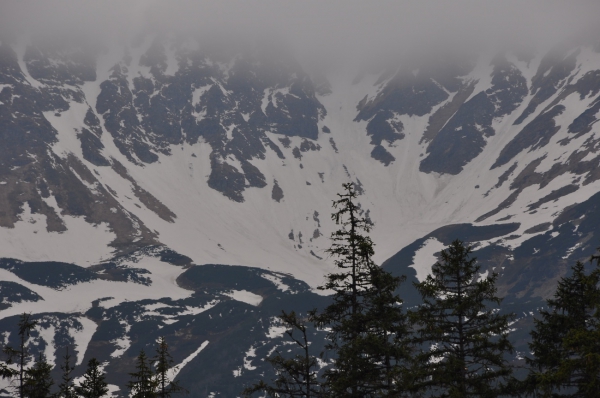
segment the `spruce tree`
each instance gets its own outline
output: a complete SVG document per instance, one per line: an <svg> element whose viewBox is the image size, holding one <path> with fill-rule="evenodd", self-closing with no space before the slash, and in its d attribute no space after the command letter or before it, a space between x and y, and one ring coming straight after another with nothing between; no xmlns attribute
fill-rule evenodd
<svg viewBox="0 0 600 398"><path fill-rule="evenodd" d="M396 277L385 271L379 267L375 266L371 270L372 293L367 302L366 320L367 334L359 336L359 346L363 347L364 354L369 358L370 364L374 371L375 377L370 386L371 395L385 397L399 397L408 395L408 367L413 351L411 332L406 314L401 309L402 300L395 293L400 283L404 281L406 277Z"/></svg>
<svg viewBox="0 0 600 398"><path fill-rule="evenodd" d="M414 380L413 390L420 395L426 392L433 397L496 397L505 392L510 381L511 371L504 354L512 352L512 347L507 337L510 315L502 315L489 305L498 306L502 300L496 296L495 284L497 273L481 279L475 257L471 258L471 247L465 247L460 240L455 240L449 247L441 252L441 261L433 265L431 274L422 282L414 284L423 298L423 305L408 314L416 328L416 342L422 346L420 353L416 355L411 373Z"/></svg>
<svg viewBox="0 0 600 398"><path fill-rule="evenodd" d="M158 396L161 398L169 398L173 394L187 392L179 383L179 380L170 380L168 373L174 362L168 351L168 346L164 337L160 337L156 352L156 356L151 360L155 363L156 377L156 381L158 385Z"/></svg>
<svg viewBox="0 0 600 398"><path fill-rule="evenodd" d="M320 313L312 311L312 320L319 326L329 328L327 349L335 351L334 367L325 372L326 387L332 397L400 396L404 385L402 366L408 353L406 319L402 311L401 301L394 292L401 281L380 268L372 260L374 252L373 243L367 234L372 226L356 202L357 196L352 183L342 185L346 192L338 195L339 199L333 202L333 206L337 211L331 217L341 228L331 235L332 245L328 252L335 260L335 264L341 271L327 275L327 281L321 289L334 291L333 302Z"/></svg>
<svg viewBox="0 0 600 398"><path fill-rule="evenodd" d="M31 398L46 398L51 397L50 390L54 383L51 376L52 365L48 364L45 357L40 353L38 358L32 367L26 370L22 389L24 397Z"/></svg>
<svg viewBox="0 0 600 398"><path fill-rule="evenodd" d="M152 370L148 359L143 349L136 359L136 372L130 373L131 378L127 386L131 393L131 398L157 398L156 390L158 386L157 380Z"/></svg>
<svg viewBox="0 0 600 398"><path fill-rule="evenodd" d="M10 379L14 377L20 373L16 370L7 366L13 363L13 358L19 353L13 349L9 346L5 346L2 351L6 358L5 362L0 364L0 378L4 380L5 379Z"/></svg>
<svg viewBox="0 0 600 398"><path fill-rule="evenodd" d="M28 350L26 346L26 342L30 335L31 330L32 330L37 326L38 322L34 320L31 320L31 314L23 313L20 318L18 325L18 333L20 337L20 344L17 356L19 357L19 385L18 389L20 398L24 397L25 368L25 364L27 360L29 354Z"/></svg>
<svg viewBox="0 0 600 398"><path fill-rule="evenodd" d="M84 398L100 398L104 396L108 393L108 386L105 380L105 374L100 369L100 365L96 358L93 358L89 360L87 369L83 376L83 379L78 386L75 387L76 394Z"/></svg>
<svg viewBox="0 0 600 398"><path fill-rule="evenodd" d="M71 366L71 357L69 353L69 348L67 345L66 349L66 353L63 358L64 362L61 366L61 370L63 371L61 384L60 382L59 386L59 390L57 394L56 393L56 398L76 398L75 389L73 382L72 371L74 370L74 366Z"/></svg>
<svg viewBox="0 0 600 398"><path fill-rule="evenodd" d="M295 312L287 313L282 311L282 315L279 317L288 328L286 331L287 336L300 348L301 353L292 358L286 358L277 350L275 356L266 360L274 367L277 377L271 386L263 381L245 389L242 394L247 397L251 397L255 393L262 392L266 393L268 397L297 397L316 398L324 395L318 376L319 365L316 357L311 354L309 348L309 342L307 334L307 326L302 320L298 318Z"/></svg>
<svg viewBox="0 0 600 398"><path fill-rule="evenodd" d="M548 310L540 310L541 318L534 320L535 326L531 334L532 339L530 346L533 356L526 359L531 369L526 383L530 393L538 393L543 396L580 397L597 397L600 390L600 307L600 258L593 256L592 261L596 260L598 264L589 274L585 272L584 264L578 261L572 268L572 276L561 278L553 299L548 300Z"/></svg>
<svg viewBox="0 0 600 398"><path fill-rule="evenodd" d="M9 367L8 367L6 363L0 363L0 378L3 379L8 379L13 377L17 375L18 373L17 371Z"/></svg>

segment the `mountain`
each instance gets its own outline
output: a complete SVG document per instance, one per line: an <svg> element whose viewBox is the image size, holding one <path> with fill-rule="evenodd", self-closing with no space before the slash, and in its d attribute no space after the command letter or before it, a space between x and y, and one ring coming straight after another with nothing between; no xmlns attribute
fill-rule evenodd
<svg viewBox="0 0 600 398"><path fill-rule="evenodd" d="M59 363L65 346L71 347L77 358L76 375L84 373L86 361L95 356L102 363L114 394L121 394L140 349L152 352L156 338L164 334L180 367L178 376L194 396L236 396L245 385L271 372L263 358L285 343L284 330L275 318L282 309L304 312L327 302L325 293L314 289L334 267L325 253L335 224L330 220L331 202L344 182L354 182L362 209L372 221L378 261L389 270L409 277L399 292L409 306L419 301L409 282L423 279L443 247L457 237L473 245L483 272L499 272L498 290L505 299L503 309L519 315L513 336L519 354L525 352L528 327L535 312L553 292L557 282L577 260L587 260L600 241L600 136L595 125L600 109L600 45L580 43L527 52L504 51L486 55L440 53L371 68L316 71L276 46L248 46L235 50L206 46L191 38L146 35L129 45L96 46L74 41L0 41L0 327L5 342L15 344L18 315L30 311L41 324L32 335L32 353L44 352L52 364ZM317 330L315 350L323 343Z"/></svg>

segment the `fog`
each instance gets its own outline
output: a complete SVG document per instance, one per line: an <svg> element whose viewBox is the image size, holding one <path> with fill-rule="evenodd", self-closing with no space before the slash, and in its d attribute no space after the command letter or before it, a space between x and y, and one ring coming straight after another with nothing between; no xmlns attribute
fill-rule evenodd
<svg viewBox="0 0 600 398"><path fill-rule="evenodd" d="M208 42L219 40L278 40L303 55L318 58L345 60L353 57L373 58L390 56L420 49L481 49L511 46L547 46L570 40L600 38L597 20L600 15L600 1L586 0L555 1L551 0L524 0L384 1L320 0L294 1L99 1L0 1L0 37L6 39L26 35L32 37L60 37L73 36L128 43L140 34L154 33L177 35L192 35Z"/></svg>

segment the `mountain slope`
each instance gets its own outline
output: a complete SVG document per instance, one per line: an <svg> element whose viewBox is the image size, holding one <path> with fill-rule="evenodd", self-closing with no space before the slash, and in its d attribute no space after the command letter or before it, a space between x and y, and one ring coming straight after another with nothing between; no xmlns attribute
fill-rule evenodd
<svg viewBox="0 0 600 398"><path fill-rule="evenodd" d="M413 281L424 278L443 246L458 237L474 245L484 272L499 272L498 291L505 297L505 310L521 312L518 348L525 351L525 331L534 311L576 260L586 260L599 243L600 139L596 124L600 107L600 53L592 46L559 47L545 52L415 58L371 72L343 68L320 75L283 51L258 46L236 51L201 47L196 40L148 35L133 45L94 46L2 41L0 45L0 210L1 329L11 342L17 314L30 311L43 322L36 347L55 362L65 344L77 351L79 374L84 360L97 355L105 364L114 392L141 347L152 350L153 339L163 332L173 341L176 361L186 363L179 375L196 390L230 395L268 369L260 358L284 340L274 318L282 308L305 311L327 300L313 291L333 265L325 252L335 225L330 219L331 203L343 182L354 182L362 209L372 221L378 262ZM418 299L407 282L400 293L411 304ZM218 353L223 361L211 369L210 358ZM208 375L201 380L194 376L200 369Z"/></svg>

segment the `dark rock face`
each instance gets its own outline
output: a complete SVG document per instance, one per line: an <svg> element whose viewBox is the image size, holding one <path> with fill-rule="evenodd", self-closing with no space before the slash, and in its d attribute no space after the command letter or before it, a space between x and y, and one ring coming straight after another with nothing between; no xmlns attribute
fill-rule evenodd
<svg viewBox="0 0 600 398"><path fill-rule="evenodd" d="M273 200L279 203L284 196L283 190L281 188L278 184L277 180L274 180L274 182L272 190L272 194L271 196Z"/></svg>
<svg viewBox="0 0 600 398"><path fill-rule="evenodd" d="M24 301L31 301L35 302L44 299L36 293L18 283L14 282L6 281L0 281L0 310L8 308L14 303L20 303Z"/></svg>
<svg viewBox="0 0 600 398"><path fill-rule="evenodd" d="M379 161L385 165L386 166L388 166L392 161L396 160L394 156L389 153L383 146L379 145L378 145L373 148L373 149L371 153L371 157Z"/></svg>
<svg viewBox="0 0 600 398"><path fill-rule="evenodd" d="M20 278L28 282L57 289L62 289L70 285L89 281L96 279L96 275L87 269L73 264L57 262L25 262L13 259L5 259L0 259L0 267L12 272Z"/></svg>
<svg viewBox="0 0 600 398"><path fill-rule="evenodd" d="M84 159L96 166L109 166L110 162L101 154L101 151L104 147L99 137L84 127L78 135L78 137L81 143L82 152Z"/></svg>
<svg viewBox="0 0 600 398"><path fill-rule="evenodd" d="M333 150L334 148L335 153L339 153L337 146L333 138L331 136L329 140L331 146L332 146Z"/></svg>
<svg viewBox="0 0 600 398"><path fill-rule="evenodd" d="M318 123L325 114L325 110L315 97L315 89L310 80L295 63L287 59L271 59L270 63L264 64L248 54L236 58L227 66L209 61L206 53L175 48L178 68L174 74L166 74L167 66L166 45L157 38L140 60L140 65L151 68L149 77L138 76L131 79L128 74L130 66L122 63L115 66L109 79L102 84L96 107L105 120L105 126L112 135L118 148L132 162L151 163L157 161L159 153L170 154L170 146L185 142L193 144L201 138L212 146L211 173L208 180L209 186L235 201L243 201L243 191L249 187L263 188L266 184L264 175L249 162L255 158L264 159L267 147L283 159L282 151L264 133L273 132L287 136L297 136L315 140L318 136ZM241 170L228 161L230 157L241 163Z"/></svg>
<svg viewBox="0 0 600 398"><path fill-rule="evenodd" d="M481 152L485 143L485 137L493 135L494 131L491 125L493 118L494 108L491 102L484 92L480 92L464 104L437 135L427 148L428 156L421 161L419 169L423 172L430 172L434 171L440 173L458 174L466 164Z"/></svg>
<svg viewBox="0 0 600 398"><path fill-rule="evenodd" d="M588 72L582 77L574 83L568 84L557 98L551 105L555 104L573 94L578 92L580 101L581 100L596 96L600 90L600 71L597 70ZM600 108L600 97L596 97L590 104L589 107L573 120L573 121L568 127L568 132L574 135L560 141L561 145L566 145L574 139L578 138L591 132L594 125L598 120L596 116Z"/></svg>
<svg viewBox="0 0 600 398"><path fill-rule="evenodd" d="M49 109L56 110L48 98L28 84L18 64L16 53L7 45L1 45L0 50L0 84L6 84L0 93L2 104L0 108L0 133L4 144L0 148L0 155L3 161L3 169L12 166L22 167L34 162L27 154L41 152L48 146L56 141L56 131L45 118L42 112ZM61 106L64 104L55 104Z"/></svg>
<svg viewBox="0 0 600 398"><path fill-rule="evenodd" d="M589 133L592 129L592 127L598 120L596 117L596 115L600 109L600 97L599 99L594 100L593 104L573 121L569 126L568 129L569 132L576 135L572 138L577 138L582 135Z"/></svg>
<svg viewBox="0 0 600 398"><path fill-rule="evenodd" d="M359 112L355 120L369 120L381 111L395 112L401 115L413 115L422 116L431 112L432 107L440 103L448 98L448 94L437 84L434 77L424 76L415 76L409 72L398 73L392 80L391 80L377 97L371 101L364 99L359 103L357 108Z"/></svg>
<svg viewBox="0 0 600 398"><path fill-rule="evenodd" d="M564 163L556 163L548 170L544 172L537 172L535 171L545 157L538 158L526 166L512 182L510 188L513 192L495 209L477 218L476 222L482 221L496 214L513 203L525 188L534 185L538 185L542 188L549 184L554 179L566 173L572 173L579 176L575 182L579 182L580 176L586 176L582 183L584 186L600 179L600 156L595 148L600 147L600 138L596 139L591 138L585 141L583 147L571 153ZM556 199L560 197L576 191L576 185L571 184L551 193L546 197L540 199L540 205ZM589 160L583 160L587 155L592 155Z"/></svg>
<svg viewBox="0 0 600 398"><path fill-rule="evenodd" d="M368 100L366 96L357 106L359 112L354 121L368 121L367 128L367 133L371 138L371 144L376 146L371 155L375 159L380 161L387 166L394 160L392 155L380 145L383 140L391 144L404 138L403 125L396 117L402 115L415 116L423 116L431 112L433 107L443 102L449 97L448 92L453 93L459 90L462 85L460 78L470 71L470 64L462 62L452 64L446 63L442 66L432 62L420 67L415 66L415 70L411 72L404 69L393 76L385 85L375 98Z"/></svg>
<svg viewBox="0 0 600 398"><path fill-rule="evenodd" d="M420 170L424 172L432 172L454 174L459 174L464 166L480 154L486 144L485 138L496 134L491 124L495 118L501 118L513 112L523 100L527 93L527 82L518 69L500 56L494 62L494 69L492 77L492 87L485 91L479 93L460 105L454 114L437 133L427 131L427 138L433 137L427 149L428 156L421 161ZM455 109L464 95L460 91L449 105L448 110ZM462 89L465 94L472 91L472 86L467 86ZM441 124L439 120L430 120L430 125Z"/></svg>
<svg viewBox="0 0 600 398"><path fill-rule="evenodd" d="M534 95L527 107L515 122L515 125L521 124L524 120L536 110L539 105L548 99L560 89L565 83L565 81L576 67L576 61L579 51L575 51L568 55L568 50L556 48L543 58L539 66L537 73L532 79L532 84L529 92Z"/></svg>
<svg viewBox="0 0 600 398"><path fill-rule="evenodd" d="M555 201L561 197L571 194L579 189L579 185L573 184L568 185L553 191L549 194L541 198L536 202L532 204L527 206L530 210L534 210L538 208L542 205L551 201Z"/></svg>
<svg viewBox="0 0 600 398"><path fill-rule="evenodd" d="M125 74L127 70L118 65L112 68L110 79L100 84L101 91L97 99L96 106L96 112L103 116L105 128L114 138L115 143L123 155L133 162L140 161L148 163L155 162L158 158L157 154L150 150L144 139L144 135L133 104L133 95L130 89Z"/></svg>
<svg viewBox="0 0 600 398"><path fill-rule="evenodd" d="M503 167L525 151L532 152L548 146L553 138L564 127L557 124L557 117L563 117L567 109L563 101L570 96L576 96L583 101L588 101L587 109L572 120L567 129L568 135L557 142L564 147L573 140L590 133L597 120L595 115L600 108L599 100L594 98L600 90L600 74L596 71L591 71L576 79L572 77L566 78L572 71L577 51L573 51L571 55L564 59L551 54L544 58L534 80L535 96L520 118L524 120L526 114L532 114L537 106L535 98L547 100L553 94L558 93L553 101L538 113L501 151L491 169ZM510 188L513 192L495 209L479 217L476 221L482 221L496 214L501 210L510 206L519 196L526 187L538 184L542 188L559 176L570 173L580 177L575 178L572 184L567 185L528 205L529 211L534 211L541 206L578 190L581 177L586 177L580 185L584 186L600 178L600 173L597 169L600 164L600 156L598 152L599 139L592 134L582 145L571 152L566 159L554 163L549 170L542 172L535 171L545 156L530 162L513 181ZM516 162L503 173L496 188L504 182L517 166ZM547 88L544 84L551 85Z"/></svg>
<svg viewBox="0 0 600 398"><path fill-rule="evenodd" d="M27 70L34 79L46 84L60 86L65 84L72 86L80 85L87 81L96 81L96 63L95 54L91 51L82 47L79 48L66 45L61 45L44 43L44 46L28 46L24 55L24 60L26 64Z"/></svg>
<svg viewBox="0 0 600 398"><path fill-rule="evenodd" d="M390 111L381 111L372 118L367 125L367 135L371 137L371 144L375 145L371 155L375 159L381 161L386 166L396 159L381 145L382 141L386 141L392 145L395 141L403 139L405 135L402 132L404 127L401 121L394 121L394 114Z"/></svg>
<svg viewBox="0 0 600 398"><path fill-rule="evenodd" d="M384 140L391 144L395 141L404 138L404 134L401 133L404 128L403 124L399 121L393 121L394 114L389 111L383 111L378 113L371 119L367 125L367 135L371 137L371 144L380 145Z"/></svg>
<svg viewBox="0 0 600 398"><path fill-rule="evenodd" d="M420 141L421 143L426 142L431 142L448 121L460 108L463 104L471 95L475 87L475 83L471 83L462 87L454 96L451 101L448 102L442 106L430 116L428 125Z"/></svg>
<svg viewBox="0 0 600 398"><path fill-rule="evenodd" d="M527 289L529 295L533 296L537 294L546 297L551 296L555 284L550 282L558 280L565 270L579 260L588 263L590 253L593 253L599 239L598 232L594 224L599 221L600 213L599 205L600 194L596 194L587 200L566 210L552 222L552 229L541 235L537 235L526 241L518 248L514 250L514 260L510 270L505 277L507 281L511 286L509 292L518 295L520 291ZM538 289L531 289L532 284ZM540 250L543 246L544 250Z"/></svg>
<svg viewBox="0 0 600 398"><path fill-rule="evenodd" d="M524 231L524 234L534 234L548 230L553 225L550 223L543 223L536 225Z"/></svg>
<svg viewBox="0 0 600 398"><path fill-rule="evenodd" d="M98 83L100 90L97 98L85 98L82 87L87 82L96 80L96 48L36 44L27 47L23 61L27 70L21 70L16 54L6 42L0 46L0 138L5 145L0 146L0 178L7 183L0 191L0 226L12 228L27 204L34 214L45 214L48 231L63 231L67 229L60 216L84 216L90 224L106 223L117 236L111 245L122 252L157 243L155 233L146 228L143 222L123 208L113 191L98 180L91 168L109 166L131 184L134 195L145 206L165 221L173 222L176 215L131 178L125 165L106 155L104 128L120 152L132 163L138 166L157 162L160 154L169 155L173 146L184 143L195 144L200 138L211 145L211 170L206 183L230 199L242 202L244 190L251 187L262 188L267 185L265 175L252 163L252 159L264 159L268 149L284 160L283 151L265 134L270 131L285 136L304 137L300 151L313 151L321 148L311 140L318 138L318 123L325 115L325 108L317 101L313 84L296 63L288 57L272 56L262 63L250 53L230 60L210 61L207 54L172 43L166 44L161 38L154 40L135 66L129 54L111 68L108 79ZM50 148L57 143L57 132L45 117L44 112L53 112L57 116L70 109L70 103L86 104L92 103L75 134L80 143L82 157L56 155ZM177 64L172 72L166 54L174 51ZM59 211L45 203L51 194L56 198ZM145 67L150 73L134 75L131 69ZM86 185L98 186L93 193ZM32 86L26 75L36 80Z"/></svg>
<svg viewBox="0 0 600 398"><path fill-rule="evenodd" d="M519 153L524 150L529 148L534 149L542 147L548 144L553 135L559 131L560 126L557 126L554 119L564 111L565 107L561 105L557 105L549 111L538 116L527 125L523 129L508 145L504 147L495 163L492 165L492 169L504 165L513 159Z"/></svg>
<svg viewBox="0 0 600 398"><path fill-rule="evenodd" d="M3 104L0 108L0 138L4 144L0 148L0 176L6 183L0 193L0 226L12 228L27 204L33 214L46 215L47 231L63 232L67 228L54 208L46 203L46 199L53 195L62 215L82 216L91 224L105 222L117 236L111 245L121 250L155 243L155 237L137 217L128 213L97 179L87 166L74 156L59 157L49 148L57 142L57 132L47 120L43 112L60 112L69 108L69 101L80 102L84 101L83 93L77 84L95 77L95 63L88 57L73 61L65 61L65 57L72 56L61 52L45 54L35 48L29 49L26 58L27 70L45 83L38 88L33 87L26 79L18 64L16 53L5 43L0 48L0 84L7 84L0 93ZM84 155L94 165L108 165L107 161L101 154L102 144L99 140L101 133L99 121L90 109L86 115L84 123L87 127L78 132ZM86 184L97 185L97 189L91 192Z"/></svg>
<svg viewBox="0 0 600 398"><path fill-rule="evenodd" d="M29 262L8 258L0 258L0 268L11 272L23 280L34 284L48 287L58 290L64 289L69 286L101 279L115 281L138 283L149 286L153 283L150 277L144 276L150 274L149 270L124 265L124 262L138 262L134 254L143 254L158 258L163 262L180 266L190 265L191 259L162 246L148 246L128 255L119 255L108 261L85 268L75 264L54 261L36 262ZM0 285L0 289L23 294L23 300L36 301L41 297L22 286L11 282L5 282L5 285Z"/></svg>

